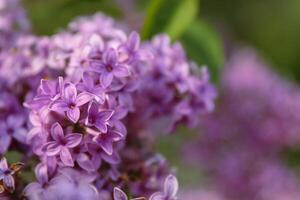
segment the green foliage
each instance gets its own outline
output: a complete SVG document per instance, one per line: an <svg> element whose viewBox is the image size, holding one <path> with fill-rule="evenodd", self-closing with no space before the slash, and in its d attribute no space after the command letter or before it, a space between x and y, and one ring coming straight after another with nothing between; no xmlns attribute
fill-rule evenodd
<svg viewBox="0 0 300 200"><path fill-rule="evenodd" d="M47 0L23 0L28 13L29 18L33 25L34 32L38 34L46 34L50 35L56 32L60 29L64 27L73 19L78 16L92 14L98 11L101 11L115 17L119 17L121 12L116 5L112 1L108 0Z"/></svg>
<svg viewBox="0 0 300 200"><path fill-rule="evenodd" d="M145 40L149 38L155 34L160 32L164 32L171 36L172 39L177 39L180 35L184 33L185 31L191 24L195 19L197 15L198 7L199 0L152 0L148 7L146 18L144 24L142 31L142 36Z"/></svg>
<svg viewBox="0 0 300 200"><path fill-rule="evenodd" d="M300 42L299 38L300 32L300 0L253 0L249 1L245 0L202 0L201 3L202 15L211 20L222 23L230 32L236 41L243 42L247 46L251 46L258 50L261 55L271 63L272 67L291 78L300 82L300 61L299 57L300 53Z"/></svg>
<svg viewBox="0 0 300 200"><path fill-rule="evenodd" d="M196 21L190 26L186 32L182 37L181 40L187 52L188 56L200 65L204 65L208 66L210 72L212 77L213 81L217 82L219 78L223 64L224 60L224 54L221 40L214 30L207 24L201 21Z"/></svg>
<svg viewBox="0 0 300 200"><path fill-rule="evenodd" d="M22 154L16 151L8 151L5 155L6 158L9 164L10 162L10 164L13 163L20 162L21 160Z"/></svg>

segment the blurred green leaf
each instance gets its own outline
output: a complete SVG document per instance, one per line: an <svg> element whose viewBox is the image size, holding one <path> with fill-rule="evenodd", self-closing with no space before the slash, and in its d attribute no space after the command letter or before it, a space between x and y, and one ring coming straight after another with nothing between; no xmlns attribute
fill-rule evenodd
<svg viewBox="0 0 300 200"><path fill-rule="evenodd" d="M204 65L208 66L213 81L218 82L222 67L224 63L224 57L223 46L221 41L218 35L214 29L207 24L201 21L197 21L192 24L182 37L181 40L187 52L188 56L192 59L199 65Z"/></svg>
<svg viewBox="0 0 300 200"><path fill-rule="evenodd" d="M199 0L153 0L148 7L146 18L142 30L142 38L147 39L153 35L160 32L164 32L168 34L173 39L177 39L180 35L184 33L185 31L191 24L197 16L198 7Z"/></svg>
<svg viewBox="0 0 300 200"><path fill-rule="evenodd" d="M47 1L43 0L24 0L24 4L28 13L29 18L33 25L34 32L40 34L52 34L56 32L60 29L65 27L70 21L76 17L83 15L90 15L94 13L99 11L107 13L111 16L115 17L119 17L121 15L121 11L118 8L113 1L107 0L52 0Z"/></svg>
<svg viewBox="0 0 300 200"><path fill-rule="evenodd" d="M5 156L7 159L8 163L11 163L9 164L13 163L20 162L22 155L20 152L14 151L8 151L5 155Z"/></svg>

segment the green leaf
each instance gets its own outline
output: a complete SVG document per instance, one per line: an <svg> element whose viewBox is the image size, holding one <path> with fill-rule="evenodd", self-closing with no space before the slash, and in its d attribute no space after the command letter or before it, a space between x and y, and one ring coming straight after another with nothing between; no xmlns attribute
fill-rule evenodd
<svg viewBox="0 0 300 200"><path fill-rule="evenodd" d="M168 34L172 39L176 39L181 36L196 18L199 6L199 0L152 0L149 6L146 17L142 31L142 38L147 39L153 35L160 32L164 32Z"/></svg>
<svg viewBox="0 0 300 200"><path fill-rule="evenodd" d="M221 41L218 35L212 27L205 23L201 21L195 21L189 28L182 37L181 41L186 50L189 57L193 60L199 65L205 65L208 67L214 82L218 82L222 67L224 63L224 57L223 46Z"/></svg>
<svg viewBox="0 0 300 200"><path fill-rule="evenodd" d="M20 162L22 155L20 152L14 151L8 151L5 155L5 156L10 164L13 163Z"/></svg>
<svg viewBox="0 0 300 200"><path fill-rule="evenodd" d="M107 13L111 16L115 17L119 17L121 15L121 11L118 8L113 1L107 0L51 0L47 1L43 0L24 0L24 4L26 8L29 18L33 25L34 32L40 34L46 34L50 35L57 32L60 29L65 27L72 20L76 17L84 15L91 15L99 11Z"/></svg>

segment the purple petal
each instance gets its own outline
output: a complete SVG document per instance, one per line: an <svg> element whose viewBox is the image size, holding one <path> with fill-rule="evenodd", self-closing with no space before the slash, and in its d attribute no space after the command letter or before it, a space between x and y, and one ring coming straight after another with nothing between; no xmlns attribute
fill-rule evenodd
<svg viewBox="0 0 300 200"><path fill-rule="evenodd" d="M106 64L112 64L116 63L117 59L117 53L114 49L110 49L106 51L104 55L104 59Z"/></svg>
<svg viewBox="0 0 300 200"><path fill-rule="evenodd" d="M0 135L0 154L4 154L7 150L10 145L12 137L11 139L11 136L4 133L3 133L1 134Z"/></svg>
<svg viewBox="0 0 300 200"><path fill-rule="evenodd" d="M138 33L134 31L129 35L128 42L128 48L132 51L137 51L139 49L140 43L140 38Z"/></svg>
<svg viewBox="0 0 300 200"><path fill-rule="evenodd" d="M76 160L79 166L85 170L89 172L92 172L96 170L94 164L91 160L86 154L82 153L77 157L77 159Z"/></svg>
<svg viewBox="0 0 300 200"><path fill-rule="evenodd" d="M7 124L9 127L18 128L22 126L24 122L24 117L20 115L10 115L7 120Z"/></svg>
<svg viewBox="0 0 300 200"><path fill-rule="evenodd" d="M0 161L0 169L1 171L5 171L9 168L8 167L7 161L5 157L3 157Z"/></svg>
<svg viewBox="0 0 300 200"><path fill-rule="evenodd" d="M109 163L113 165L115 165L119 163L120 163L120 158L118 154L119 153L114 152L110 155L103 153L101 155L102 159Z"/></svg>
<svg viewBox="0 0 300 200"><path fill-rule="evenodd" d="M84 92L80 93L77 97L75 102L76 106L81 106L92 100L94 97L93 95L87 92Z"/></svg>
<svg viewBox="0 0 300 200"><path fill-rule="evenodd" d="M152 194L149 199L150 200L165 200L164 195L162 193L158 192L153 194Z"/></svg>
<svg viewBox="0 0 300 200"><path fill-rule="evenodd" d="M69 109L68 104L65 100L58 100L54 101L50 106L50 109L58 112L65 111L67 111Z"/></svg>
<svg viewBox="0 0 300 200"><path fill-rule="evenodd" d="M59 141L60 141L64 138L64 134L63 130L61 126L57 121L56 123L54 123L51 127L51 135L54 140Z"/></svg>
<svg viewBox="0 0 300 200"><path fill-rule="evenodd" d="M70 152L68 148L64 147L62 147L60 153L60 158L62 162L65 166L68 166L73 167L74 165L73 159Z"/></svg>
<svg viewBox="0 0 300 200"><path fill-rule="evenodd" d="M75 109L70 109L67 111L67 115L70 120L74 123L78 123L77 122L79 119L80 115L80 111L78 107L73 108Z"/></svg>
<svg viewBox="0 0 300 200"><path fill-rule="evenodd" d="M126 77L130 75L130 72L128 68L124 65L119 65L115 67L113 73L114 71L114 75L117 77Z"/></svg>
<svg viewBox="0 0 300 200"><path fill-rule="evenodd" d="M113 196L114 200L127 200L128 199L125 193L120 189L116 187L114 189Z"/></svg>
<svg viewBox="0 0 300 200"><path fill-rule="evenodd" d="M64 95L65 99L69 101L70 102L75 102L77 95L77 90L74 84L70 83L69 83L65 86L64 91Z"/></svg>
<svg viewBox="0 0 300 200"><path fill-rule="evenodd" d="M40 182L38 183L44 184L48 182L48 174L47 165L41 164L39 164L35 169L35 173L38 181Z"/></svg>
<svg viewBox="0 0 300 200"><path fill-rule="evenodd" d="M105 88L106 88L112 83L113 79L113 75L114 74L110 73L104 72L106 73L102 73L100 77L100 81L102 86Z"/></svg>
<svg viewBox="0 0 300 200"><path fill-rule="evenodd" d="M98 119L100 119L102 121L107 121L111 118L114 113L114 110L103 110L105 111L100 111L98 114Z"/></svg>
<svg viewBox="0 0 300 200"><path fill-rule="evenodd" d="M175 176L171 175L169 175L166 179L164 183L164 192L167 197L171 198L176 196L178 189L178 182Z"/></svg>
<svg viewBox="0 0 300 200"><path fill-rule="evenodd" d="M82 79L84 84L87 88L93 88L94 86L94 81L91 75L85 72L83 75Z"/></svg>
<svg viewBox="0 0 300 200"><path fill-rule="evenodd" d="M13 176L9 175L5 175L7 176L4 176L3 182L7 188L11 189L9 190L14 190L15 186L15 182Z"/></svg>
<svg viewBox="0 0 300 200"><path fill-rule="evenodd" d="M106 123L102 121L99 120L94 124L97 129L102 133L106 133L108 129Z"/></svg>
<svg viewBox="0 0 300 200"><path fill-rule="evenodd" d="M20 128L14 131L16 132L13 133L13 137L18 141L21 143L26 143L26 137L28 133L28 131L24 128Z"/></svg>
<svg viewBox="0 0 300 200"><path fill-rule="evenodd" d="M107 138L101 137L101 134L97 137L97 141L100 146L107 154L112 155L113 151L113 147L112 140L109 138ZM106 134L108 134L107 132Z"/></svg>
<svg viewBox="0 0 300 200"><path fill-rule="evenodd" d="M77 133L72 133L67 135L66 136L65 138L66 142L66 146L70 148L73 148L79 145L82 139L82 135Z"/></svg>
<svg viewBox="0 0 300 200"><path fill-rule="evenodd" d="M59 154L59 153L61 150L61 145L57 144L59 143L53 142L49 142L47 143L43 146L43 150L44 149L47 156L54 156L58 154Z"/></svg>

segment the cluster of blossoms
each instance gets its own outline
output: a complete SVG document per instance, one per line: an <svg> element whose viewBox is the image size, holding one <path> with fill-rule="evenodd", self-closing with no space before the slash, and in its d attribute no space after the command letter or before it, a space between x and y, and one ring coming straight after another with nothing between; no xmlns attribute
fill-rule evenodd
<svg viewBox="0 0 300 200"><path fill-rule="evenodd" d="M20 6L19 1L20 0L1 0L0 3L0 52L11 45L12 45L16 36L19 35L19 32L25 32L29 30L29 23L28 23L24 9Z"/></svg>
<svg viewBox="0 0 300 200"><path fill-rule="evenodd" d="M187 151L194 155L192 157L194 163L197 157L197 162L212 175L211 182L225 194L226 199L261 200L267 200L300 199L300 194L299 189L300 183L295 172L282 160L287 151L298 151L300 127L299 121L300 119L300 90L294 85L284 80L269 70L263 62L251 51L245 50L235 54L226 67L223 76L221 102L216 112L202 121L203 130L199 136L199 140L195 143L194 147L187 147Z"/></svg>
<svg viewBox="0 0 300 200"><path fill-rule="evenodd" d="M128 196L148 198L152 200L177 200L178 184L173 172L164 158L153 150L157 122L165 121L164 130L171 132L179 125L196 126L200 117L213 109L213 101L216 95L214 88L209 82L209 75L206 69L198 69L188 61L179 43L172 44L167 36L160 35L148 42L141 42L138 33L132 32L128 35L122 25L116 24L112 19L101 14L96 14L91 17L81 17L70 23L66 30L49 37L42 37L22 32L17 33L10 46L0 52L0 152L2 156L11 149L23 153L22 160L25 164L24 170L32 171L33 166L37 181L27 185L23 193L24 197L31 200L78 199L125 200ZM26 180L21 184L18 178L14 181L16 171L9 168L5 159L0 162L0 183L6 191L13 191L6 189L26 184ZM15 195L20 196L23 188L17 187Z"/></svg>

